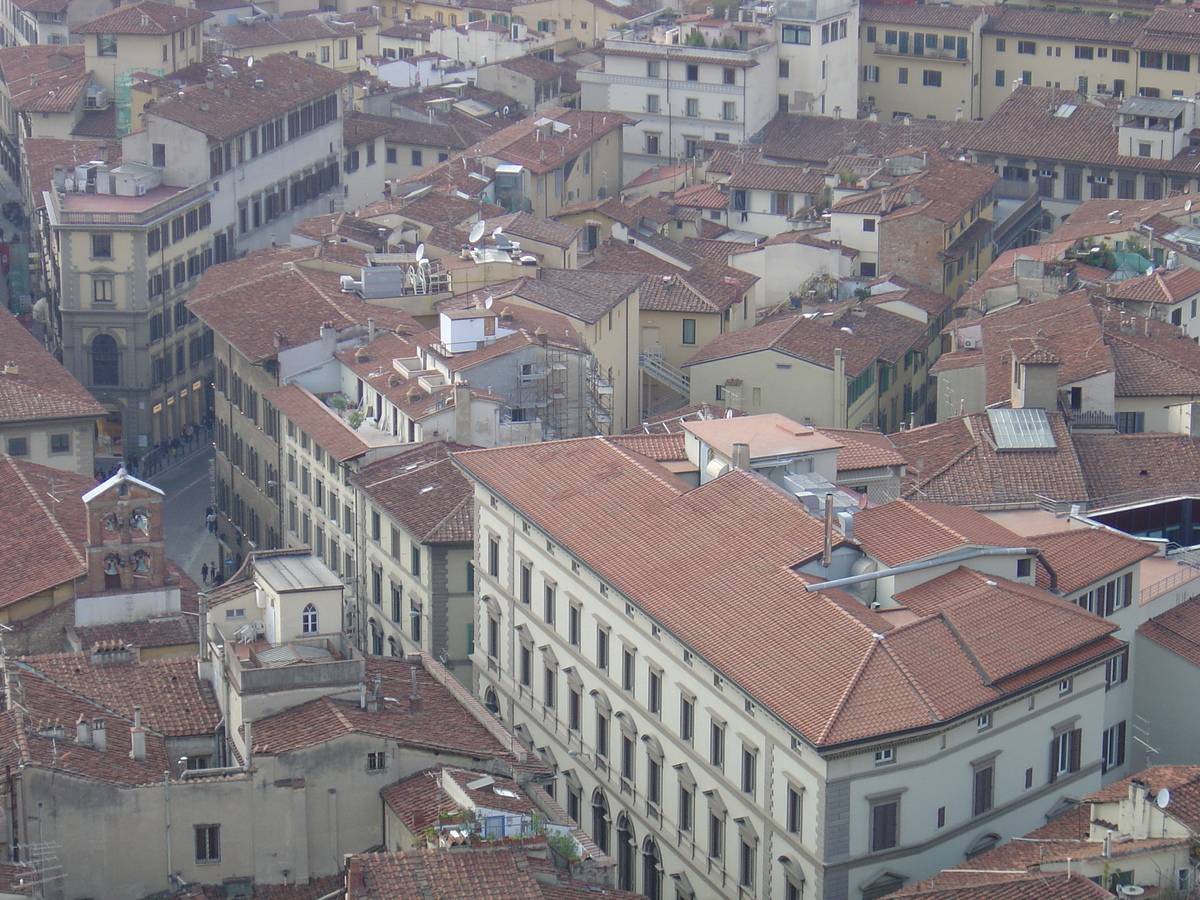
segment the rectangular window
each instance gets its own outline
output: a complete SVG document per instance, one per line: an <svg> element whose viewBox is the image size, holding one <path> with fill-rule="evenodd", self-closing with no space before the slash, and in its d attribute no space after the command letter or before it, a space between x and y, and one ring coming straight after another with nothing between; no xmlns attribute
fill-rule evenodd
<svg viewBox="0 0 1200 900"><path fill-rule="evenodd" d="M607 670L609 666L609 653L610 633L608 629L602 627L597 629L597 667L602 670Z"/></svg>
<svg viewBox="0 0 1200 900"><path fill-rule="evenodd" d="M723 770L725 759L725 726L722 722L712 721L710 729L710 763L713 767Z"/></svg>
<svg viewBox="0 0 1200 900"><path fill-rule="evenodd" d="M662 672L656 669L650 668L648 676L648 686L647 707L650 713L656 715L660 715L662 710Z"/></svg>
<svg viewBox="0 0 1200 900"><path fill-rule="evenodd" d="M531 605L532 581L532 565L522 561L520 571L519 596L522 603L526 605Z"/></svg>
<svg viewBox="0 0 1200 900"><path fill-rule="evenodd" d="M778 78L785 79L790 76L790 63L786 60L778 60Z"/></svg>
<svg viewBox="0 0 1200 900"><path fill-rule="evenodd" d="M194 829L195 851L195 861L199 864L220 863L220 825L195 825Z"/></svg>
<svg viewBox="0 0 1200 900"><path fill-rule="evenodd" d="M1117 63L1128 63L1130 59L1129 51L1124 49L1113 49L1111 55L1112 62Z"/></svg>
<svg viewBox="0 0 1200 900"><path fill-rule="evenodd" d="M862 80L869 83L879 83L880 70L878 66L872 65L864 65Z"/></svg>
<svg viewBox="0 0 1200 900"><path fill-rule="evenodd" d="M546 708L551 709L556 706L556 691L557 681L555 668L548 666L544 668L544 704Z"/></svg>
<svg viewBox="0 0 1200 900"><path fill-rule="evenodd" d="M548 583L544 586L544 619L546 624L552 626L555 624L556 614L556 586L552 584Z"/></svg>
<svg viewBox="0 0 1200 900"><path fill-rule="evenodd" d="M110 303L114 301L114 283L112 277L105 277L93 276L92 283L93 301L100 303Z"/></svg>
<svg viewBox="0 0 1200 900"><path fill-rule="evenodd" d="M736 85L736 69L732 67L723 67L723 84L728 85Z"/></svg>
<svg viewBox="0 0 1200 900"><path fill-rule="evenodd" d="M1037 51L1036 44L1034 41L1022 40L1017 41L1017 50L1018 54L1034 55Z"/></svg>
<svg viewBox="0 0 1200 900"><path fill-rule="evenodd" d="M871 834L870 841L870 848L872 852L879 852L896 847L898 842L898 822L899 798L890 798L873 802L870 807Z"/></svg>
<svg viewBox="0 0 1200 900"><path fill-rule="evenodd" d="M1141 68L1163 69L1163 53L1154 51L1141 51L1139 58Z"/></svg>
<svg viewBox="0 0 1200 900"><path fill-rule="evenodd" d="M980 816L992 809L994 801L994 765L990 763L985 766L975 769L973 777L973 816Z"/></svg>
<svg viewBox="0 0 1200 900"><path fill-rule="evenodd" d="M647 132L644 136L645 140L646 154L655 156L660 154L660 134Z"/></svg>
<svg viewBox="0 0 1200 900"><path fill-rule="evenodd" d="M755 852L753 846L743 839L740 843L739 858L739 884L746 888L753 888L755 872Z"/></svg>
<svg viewBox="0 0 1200 900"><path fill-rule="evenodd" d="M680 739L687 743L691 744L694 739L694 724L695 720L694 699L686 696L681 696L680 705Z"/></svg>
<svg viewBox="0 0 1200 900"><path fill-rule="evenodd" d="M647 95L646 102L646 113L657 114L660 110L660 96L656 94Z"/></svg>
<svg viewBox="0 0 1200 900"><path fill-rule="evenodd" d="M569 690L568 728L573 731L579 731L581 727L582 699L581 689L573 686Z"/></svg>
<svg viewBox="0 0 1200 900"><path fill-rule="evenodd" d="M597 756L606 759L609 757L610 750L609 745L609 729L610 721L607 714L602 711L597 711L596 746L596 750Z"/></svg>
<svg viewBox="0 0 1200 900"><path fill-rule="evenodd" d="M737 107L735 102L731 101L724 101L722 105L722 119L727 122L736 121L737 117Z"/></svg>
<svg viewBox="0 0 1200 900"><path fill-rule="evenodd" d="M905 67L899 67L898 70L898 84L908 84L908 69Z"/></svg>
<svg viewBox="0 0 1200 900"><path fill-rule="evenodd" d="M53 454L63 454L70 453L70 433L60 433L50 435L50 452Z"/></svg>
<svg viewBox="0 0 1200 900"><path fill-rule="evenodd" d="M1090 46L1084 46L1076 45L1074 48L1074 55L1076 59L1087 60L1092 60L1094 57L1094 48Z"/></svg>
<svg viewBox="0 0 1200 900"><path fill-rule="evenodd" d="M571 604L569 608L568 631L568 635L569 643L573 646L580 646L582 609L578 604Z"/></svg>
<svg viewBox="0 0 1200 900"><path fill-rule="evenodd" d="M372 772L377 772L386 771L386 751L375 751L367 753L367 771Z"/></svg>
<svg viewBox="0 0 1200 900"><path fill-rule="evenodd" d="M1106 690L1118 684L1125 683L1128 679L1128 647L1110 660L1106 665Z"/></svg>
<svg viewBox="0 0 1200 900"><path fill-rule="evenodd" d="M696 98L686 98L685 103L685 115L689 117L697 117L700 115L699 104L699 100Z"/></svg>
<svg viewBox="0 0 1200 900"><path fill-rule="evenodd" d="M942 72L935 70L923 70L923 86L941 87L942 83Z"/></svg>
<svg viewBox="0 0 1200 900"><path fill-rule="evenodd" d="M741 783L742 792L752 795L756 792L757 764L757 750L743 745L742 750Z"/></svg>
<svg viewBox="0 0 1200 900"><path fill-rule="evenodd" d="M786 806L785 811L787 832L794 834L800 834L802 829L802 793L789 784L786 793Z"/></svg>
<svg viewBox="0 0 1200 900"><path fill-rule="evenodd" d="M995 78L994 83L996 87L1005 87L1007 83L1005 70L996 69L995 72Z"/></svg>
<svg viewBox="0 0 1200 900"><path fill-rule="evenodd" d="M690 82L699 82L699 68L697 64L686 64L686 80Z"/></svg>
<svg viewBox="0 0 1200 900"><path fill-rule="evenodd" d="M24 457L28 456L28 438L22 437L11 437L7 439L7 451L8 455L16 457Z"/></svg>
<svg viewBox="0 0 1200 900"><path fill-rule="evenodd" d="M660 60L647 60L647 78L660 78Z"/></svg>
<svg viewBox="0 0 1200 900"><path fill-rule="evenodd" d="M708 856L714 860L719 860L723 857L724 841L724 819L714 811L709 814L709 839Z"/></svg>
<svg viewBox="0 0 1200 900"><path fill-rule="evenodd" d="M1166 68L1171 71L1190 72L1190 54L1167 53L1166 56Z"/></svg>
<svg viewBox="0 0 1200 900"><path fill-rule="evenodd" d="M786 44L811 45L811 27L807 25L803 25L783 24L781 32L781 41Z"/></svg>
<svg viewBox="0 0 1200 900"><path fill-rule="evenodd" d="M633 692L635 687L635 654L633 650L628 647L622 647L622 677L621 677L622 689L628 692Z"/></svg>
<svg viewBox="0 0 1200 900"><path fill-rule="evenodd" d="M694 793L688 784L681 784L679 790L679 829L683 832L691 832L694 820Z"/></svg>
<svg viewBox="0 0 1200 900"><path fill-rule="evenodd" d="M488 551L488 571L491 576L498 577L500 566L500 543L498 538L494 536L489 536Z"/></svg>
<svg viewBox="0 0 1200 900"><path fill-rule="evenodd" d="M635 759L635 747L634 738L627 733L623 733L621 739L621 747L620 766L621 778L626 781L631 783L634 781Z"/></svg>
<svg viewBox="0 0 1200 900"><path fill-rule="evenodd" d="M92 257L99 259L112 259L112 236L109 234L92 234L91 238L92 248Z"/></svg>
<svg viewBox="0 0 1200 900"><path fill-rule="evenodd" d="M995 44L996 52L1005 52L1006 48L1006 39L1002 38L996 38Z"/></svg>
<svg viewBox="0 0 1200 900"><path fill-rule="evenodd" d="M1125 760L1126 728L1126 722L1122 721L1104 731L1102 747L1102 767L1104 772L1123 765Z"/></svg>
<svg viewBox="0 0 1200 900"><path fill-rule="evenodd" d="M1054 783L1060 776L1079 771L1081 762L1082 729L1073 729L1063 731L1055 736L1051 744L1050 775L1050 782Z"/></svg>

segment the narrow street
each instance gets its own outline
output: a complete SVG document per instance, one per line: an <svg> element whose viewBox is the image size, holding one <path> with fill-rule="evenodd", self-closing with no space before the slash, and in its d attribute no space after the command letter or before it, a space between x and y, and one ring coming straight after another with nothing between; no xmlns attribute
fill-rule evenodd
<svg viewBox="0 0 1200 900"><path fill-rule="evenodd" d="M205 509L214 502L214 488L212 470L214 452L210 446L170 468L156 474L147 480L165 492L164 511L164 534L167 556L186 571L202 589L201 569L207 562L210 566L219 559L216 536L208 532L205 523Z"/></svg>

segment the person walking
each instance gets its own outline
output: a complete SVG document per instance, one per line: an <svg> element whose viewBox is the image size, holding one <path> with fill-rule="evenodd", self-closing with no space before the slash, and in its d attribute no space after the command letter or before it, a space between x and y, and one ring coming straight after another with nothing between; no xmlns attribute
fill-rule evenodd
<svg viewBox="0 0 1200 900"><path fill-rule="evenodd" d="M202 567L201 573L202 575L202 582L207 586L209 579L209 568L206 562Z"/></svg>
<svg viewBox="0 0 1200 900"><path fill-rule="evenodd" d="M213 533L216 533L217 529L217 517L215 512L209 512L206 516L206 521L208 525L208 530Z"/></svg>

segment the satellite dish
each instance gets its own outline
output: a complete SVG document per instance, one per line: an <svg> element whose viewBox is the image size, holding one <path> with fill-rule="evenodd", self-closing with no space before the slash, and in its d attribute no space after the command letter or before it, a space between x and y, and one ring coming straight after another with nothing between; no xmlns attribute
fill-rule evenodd
<svg viewBox="0 0 1200 900"><path fill-rule="evenodd" d="M490 295L488 295L485 300L484 304L486 309L490 310L492 307L494 302L494 298Z"/></svg>
<svg viewBox="0 0 1200 900"><path fill-rule="evenodd" d="M1158 791L1155 797L1155 804L1161 809L1166 809L1170 802L1171 798L1169 789L1164 787Z"/></svg>
<svg viewBox="0 0 1200 900"><path fill-rule="evenodd" d="M1136 885L1121 885L1117 887L1117 892L1124 897L1135 897L1140 896L1145 893L1145 889L1143 887Z"/></svg>
<svg viewBox="0 0 1200 900"><path fill-rule="evenodd" d="M500 236L504 233L502 226L497 226L492 232L492 236L495 238Z"/></svg>
<svg viewBox="0 0 1200 900"><path fill-rule="evenodd" d="M247 69L253 68L254 62L255 61L253 55L247 57L246 64Z"/></svg>
<svg viewBox="0 0 1200 900"><path fill-rule="evenodd" d="M1184 209L1187 213L1191 211L1193 205L1193 201L1189 199L1184 203Z"/></svg>
<svg viewBox="0 0 1200 900"><path fill-rule="evenodd" d="M425 255L425 246L423 243L419 243L416 248L415 255L415 259L418 264L424 259Z"/></svg>
<svg viewBox="0 0 1200 900"><path fill-rule="evenodd" d="M473 245L477 243L483 236L485 231L485 221L480 219L472 228L469 235L468 242Z"/></svg>

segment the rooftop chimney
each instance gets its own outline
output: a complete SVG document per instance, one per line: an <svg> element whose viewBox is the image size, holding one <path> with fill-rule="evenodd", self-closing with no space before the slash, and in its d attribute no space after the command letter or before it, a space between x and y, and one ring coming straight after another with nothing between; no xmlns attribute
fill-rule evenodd
<svg viewBox="0 0 1200 900"><path fill-rule="evenodd" d="M833 530L833 495L831 491L825 495L824 526L824 543L822 561L823 567L830 567L832 560Z"/></svg>
<svg viewBox="0 0 1200 900"><path fill-rule="evenodd" d="M734 443L732 447L732 464L733 468L745 471L750 471L750 446L746 443Z"/></svg>
<svg viewBox="0 0 1200 900"><path fill-rule="evenodd" d="M106 733L104 720L98 718L92 720L91 729L91 734L92 746L97 750L102 752L106 750Z"/></svg>
<svg viewBox="0 0 1200 900"><path fill-rule="evenodd" d="M144 761L146 757L146 736L147 730L141 726L141 706L134 706L134 723L130 730L131 748L129 755L134 761Z"/></svg>
<svg viewBox="0 0 1200 900"><path fill-rule="evenodd" d="M409 699L409 704L410 712L415 714L421 712L423 708L423 700L419 695L418 690L417 669L415 664L411 671L411 693Z"/></svg>
<svg viewBox="0 0 1200 900"><path fill-rule="evenodd" d="M76 732L76 743L82 745L88 745L92 744L91 724L82 713L76 723L77 734Z"/></svg>

